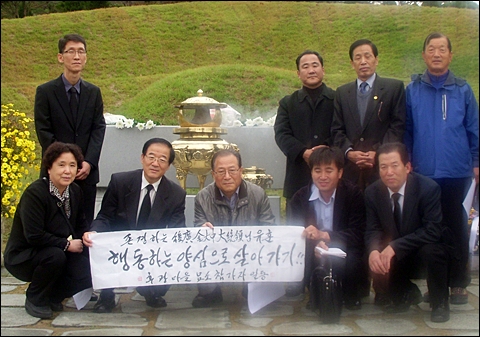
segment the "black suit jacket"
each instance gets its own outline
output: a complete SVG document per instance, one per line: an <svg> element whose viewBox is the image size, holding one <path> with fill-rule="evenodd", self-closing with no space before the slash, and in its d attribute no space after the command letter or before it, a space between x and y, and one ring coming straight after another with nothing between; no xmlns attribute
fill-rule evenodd
<svg viewBox="0 0 480 337"><path fill-rule="evenodd" d="M333 231L328 231L331 239L330 247L336 247L341 248L349 254L357 254L362 255L364 251L364 236L366 224L366 218L364 198L362 191L357 186L350 182L341 179L337 187L334 203L333 226ZM311 184L302 188L295 194L290 203L287 221L287 225L297 225L307 227L310 225L317 227L316 213L312 203L308 201L311 194Z"/></svg>
<svg viewBox="0 0 480 337"><path fill-rule="evenodd" d="M331 138L330 127L333 116L333 106L335 91L323 84L323 88L320 96L314 104L305 89L296 90L293 94L286 96L280 100L274 127L275 136L275 140L279 148L285 155L287 160L283 194L287 198L291 198L293 194L308 183L311 177L308 165L303 158L304 151L318 145L331 145L332 140Z"/></svg>
<svg viewBox="0 0 480 337"><path fill-rule="evenodd" d="M39 250L48 247L57 247L63 250L67 243L67 239L71 234L74 239L81 239L84 232L88 231L88 227L83 210L82 191L78 185L73 182L70 186L70 195L71 215L68 219L62 207L59 207L60 200L50 194L48 180L46 179L38 179L28 186L23 193L17 208L13 221L11 232L5 250L5 264L14 265L27 261L33 258Z"/></svg>
<svg viewBox="0 0 480 337"><path fill-rule="evenodd" d="M406 108L404 82L394 79L382 78L377 75L372 88L372 92L368 103L363 126L360 121L357 104L357 87L356 80L346 84L336 89L334 108L334 115L331 127L331 131L333 139L333 145L339 147L344 153L349 148L360 151L375 151L381 144L389 142L402 142L405 128ZM346 160L343 178L357 183L361 171L351 160ZM376 166L368 172L378 178Z"/></svg>
<svg viewBox="0 0 480 337"><path fill-rule="evenodd" d="M98 164L105 133L106 126L103 114L103 102L100 89L96 86L84 80L81 81L79 100L78 115L75 125L69 106L69 101L61 75L58 78L38 86L36 91L34 111L36 133L42 148L42 156L48 146L56 141L76 144L81 148L86 161L90 163L92 167L89 176L85 179L85 183L92 185L99 183L99 177Z"/></svg>
<svg viewBox="0 0 480 337"><path fill-rule="evenodd" d="M402 224L399 232L394 221L391 201L387 188L380 179L365 189L365 199L367 214L367 225L365 238L368 254L375 250L382 251L387 245L391 245L394 250L398 260L414 252L424 245L430 243L437 243L442 241L443 228L440 196L442 191L436 182L429 178L412 172L408 176L405 191L402 215Z"/></svg>
<svg viewBox="0 0 480 337"><path fill-rule="evenodd" d="M185 227L185 203L186 193L179 185L172 182L163 176L158 188L156 195L147 223L141 228L136 228L136 219L140 200L141 184L143 170L139 169L132 171L112 174L110 182L103 197L101 209L90 227L92 231L102 232L144 229L153 229Z"/></svg>

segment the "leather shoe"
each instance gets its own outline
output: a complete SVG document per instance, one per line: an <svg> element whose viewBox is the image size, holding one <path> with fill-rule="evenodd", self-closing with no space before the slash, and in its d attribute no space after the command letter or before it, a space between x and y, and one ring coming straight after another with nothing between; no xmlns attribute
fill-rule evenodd
<svg viewBox="0 0 480 337"><path fill-rule="evenodd" d="M404 293L399 301L388 306L384 309L388 313L400 313L408 311L411 305L417 305L423 301L423 297L420 291L416 285L408 291Z"/></svg>
<svg viewBox="0 0 480 337"><path fill-rule="evenodd" d="M198 308L203 308L210 307L217 303L219 303L223 301L223 297L222 295L220 286L217 286L213 292L209 294L201 295L199 294L194 298L192 302L192 306Z"/></svg>
<svg viewBox="0 0 480 337"><path fill-rule="evenodd" d="M61 302L57 303L51 302L50 305L51 310L55 312L59 312L64 310L63 304Z"/></svg>
<svg viewBox="0 0 480 337"><path fill-rule="evenodd" d="M147 305L154 308L160 308L168 306L164 298L160 296L147 296L145 297L146 303Z"/></svg>
<svg viewBox="0 0 480 337"><path fill-rule="evenodd" d="M25 305L25 309L28 314L34 317L44 319L48 319L52 317L53 313L50 307L48 306L37 306L35 305L27 299L26 298Z"/></svg>
<svg viewBox="0 0 480 337"><path fill-rule="evenodd" d="M115 297L111 298L113 299L106 300L100 296L100 297L96 304L94 305L93 312L98 313L108 313L112 312L112 311L115 306Z"/></svg>
<svg viewBox="0 0 480 337"><path fill-rule="evenodd" d="M344 305L346 309L351 310L359 310L362 308L362 304L360 300L346 300Z"/></svg>
<svg viewBox="0 0 480 337"><path fill-rule="evenodd" d="M466 289L465 288L457 287L453 287L452 289L451 287L450 303L456 305L463 304L467 304L468 302L468 293Z"/></svg>
<svg viewBox="0 0 480 337"><path fill-rule="evenodd" d="M433 306L431 314L431 321L434 322L445 322L449 320L450 318L450 312L449 307L448 300L444 300L441 304Z"/></svg>

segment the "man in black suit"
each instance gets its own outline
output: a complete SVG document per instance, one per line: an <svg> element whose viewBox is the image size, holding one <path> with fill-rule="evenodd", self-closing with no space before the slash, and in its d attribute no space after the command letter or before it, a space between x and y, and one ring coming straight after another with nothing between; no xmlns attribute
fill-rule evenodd
<svg viewBox="0 0 480 337"><path fill-rule="evenodd" d="M378 49L371 41L363 39L355 41L350 47L349 52L351 63L357 74L357 80L341 86L336 90L334 113L331 129L333 140L333 145L341 148L347 158L343 177L359 185L362 190L369 184L378 179L378 170L374 167L376 150L382 143L402 141L405 125L406 108L404 84L399 80L379 77L376 73L376 68L378 64Z"/></svg>
<svg viewBox="0 0 480 337"><path fill-rule="evenodd" d="M323 82L325 71L323 65L323 59L317 51L306 50L299 55L296 60L297 74L303 85L300 89L280 100L274 127L276 143L287 159L283 194L288 204L294 193L310 182L310 170L308 166L308 159L315 147L327 146L331 145L330 127L333 116L333 105L335 92Z"/></svg>
<svg viewBox="0 0 480 337"><path fill-rule="evenodd" d="M90 227L91 232L102 232L144 229L178 228L185 227L185 204L186 192L177 184L167 179L164 175L169 168L175 157L175 153L170 142L162 138L152 138L145 143L140 157L143 169L112 174L111 180L103 197L101 209ZM169 289L169 285L136 287L137 292L144 297L148 306L156 308L165 307L167 304L163 297ZM115 305L115 297L113 289L102 289L99 300L94 307L94 312L100 313L111 312ZM147 199L151 209L143 220L143 205ZM92 242L87 231L83 237L85 246L92 247Z"/></svg>
<svg viewBox="0 0 480 337"><path fill-rule="evenodd" d="M59 40L58 45L59 52L56 59L64 66L63 74L55 79L37 87L35 99L34 114L36 132L42 149L42 155L50 144L56 141L77 144L81 149L84 156L84 160L75 178L75 182L82 188L84 196L84 206L86 218L89 224L92 222L95 210L96 186L99 181L98 163L106 129L103 113L103 102L101 92L99 88L81 78L81 73L85 66L87 59L87 48L85 40L82 36L75 34L68 34ZM41 177L46 176L46 170L42 166Z"/></svg>
<svg viewBox="0 0 480 337"><path fill-rule="evenodd" d="M426 267L427 275L427 282L432 310L431 315L432 322L444 322L449 320L448 251L443 239L445 229L442 223L441 194L439 185L429 178L413 172L405 145L398 142L384 144L377 149L376 158L380 179L365 189L365 199L367 214L367 224L365 240L369 257L369 266L374 278L383 278L388 286L388 294L393 303L385 308L388 313L406 312L410 306L422 302L422 295L416 285L409 280Z"/></svg>
<svg viewBox="0 0 480 337"><path fill-rule="evenodd" d="M365 252L364 241L365 223L366 219L363 193L356 185L342 178L344 163L344 156L340 149L333 147L329 147L315 149L309 157L309 165L311 169L311 182L295 193L289 205L290 211L286 221L290 225L297 225L306 227L302 235L307 238L306 245L304 284L309 288L312 272L321 261L315 259L315 247L319 246L325 249L334 247L343 249L347 254L346 259L331 258L333 265L333 272L341 282L346 308L352 310L361 309L361 291L360 286L366 282L368 276L368 272L364 256ZM311 297L308 305L312 303Z"/></svg>

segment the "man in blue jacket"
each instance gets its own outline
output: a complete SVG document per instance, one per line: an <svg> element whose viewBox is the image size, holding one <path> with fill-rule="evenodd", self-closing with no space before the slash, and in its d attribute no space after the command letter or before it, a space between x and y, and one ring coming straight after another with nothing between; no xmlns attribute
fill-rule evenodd
<svg viewBox="0 0 480 337"><path fill-rule="evenodd" d="M468 268L469 249L467 215L463 206L463 202L473 177L478 185L479 173L479 110L473 91L466 81L455 76L449 69L452 58L452 48L450 39L442 33L432 33L425 39L422 55L428 69L421 75L412 75L412 81L406 88L407 111L405 141L409 151L414 171L431 178L441 186L441 201L444 224L451 229L452 240L451 244L454 250L450 282L451 293L450 298L451 304L464 304L468 302L468 295L466 288L470 282L470 274ZM428 301L428 295L424 299Z"/></svg>

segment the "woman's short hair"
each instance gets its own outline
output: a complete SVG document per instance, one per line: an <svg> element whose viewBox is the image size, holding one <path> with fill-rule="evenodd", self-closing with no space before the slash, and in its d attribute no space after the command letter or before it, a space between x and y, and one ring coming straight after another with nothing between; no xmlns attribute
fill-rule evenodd
<svg viewBox="0 0 480 337"><path fill-rule="evenodd" d="M82 162L84 161L84 157L81 150L79 146L75 144L59 142L58 141L51 144L46 150L43 157L43 164L46 169L50 169L55 161L64 153L72 153L74 156L77 163L77 167L80 169L82 166Z"/></svg>

